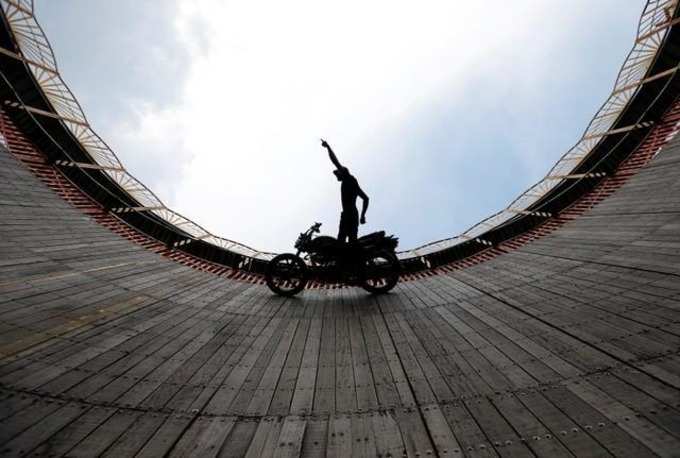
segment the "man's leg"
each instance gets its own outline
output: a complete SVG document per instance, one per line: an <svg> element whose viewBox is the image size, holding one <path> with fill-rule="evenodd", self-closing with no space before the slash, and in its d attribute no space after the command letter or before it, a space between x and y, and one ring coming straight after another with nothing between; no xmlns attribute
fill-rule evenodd
<svg viewBox="0 0 680 458"><path fill-rule="evenodd" d="M351 223L351 227L348 228L348 234L349 242L352 243L357 241L358 231L358 221L354 221Z"/></svg>
<svg viewBox="0 0 680 458"><path fill-rule="evenodd" d="M337 240L344 243L348 235L347 228L346 218L341 214L338 233Z"/></svg>

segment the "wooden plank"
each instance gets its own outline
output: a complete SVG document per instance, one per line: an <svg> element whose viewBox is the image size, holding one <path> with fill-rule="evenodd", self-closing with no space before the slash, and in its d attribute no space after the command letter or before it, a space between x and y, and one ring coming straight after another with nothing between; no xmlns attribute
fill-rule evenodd
<svg viewBox="0 0 680 458"><path fill-rule="evenodd" d="M246 410L246 415L252 415L254 416L267 414L281 376L284 371L285 366L299 323L297 319L290 319L285 330L279 339L276 346L271 355L271 359L263 363L263 370L261 376ZM297 366L299 359L296 355L292 357L297 360L294 364ZM285 411L287 411L289 403L285 402ZM257 378L253 373L250 376ZM294 373L298 373L296 369Z"/></svg>
<svg viewBox="0 0 680 458"><path fill-rule="evenodd" d="M259 422L252 419L243 419L237 421L231 430L229 435L222 446L218 456L221 458L240 458L246 455L252 439L259 425Z"/></svg>
<svg viewBox="0 0 680 458"><path fill-rule="evenodd" d="M376 455L386 457L391 456L396 457L403 456L406 452L406 448L399 428L392 414L388 411L379 411L371 414L370 421L375 442Z"/></svg>
<svg viewBox="0 0 680 458"><path fill-rule="evenodd" d="M319 353L321 340L322 318L313 318L310 323L299 372L295 381L295 388L290 406L290 412L294 414L306 414L311 413L313 407L314 395L316 384L317 373L319 366Z"/></svg>
<svg viewBox="0 0 680 458"><path fill-rule="evenodd" d="M348 319L344 316L335 318L335 382L336 402L335 409L339 412L349 412L356 411L357 407L357 397L351 351L351 345L348 326ZM346 303L341 303L340 306L348 307Z"/></svg>
<svg viewBox="0 0 680 458"><path fill-rule="evenodd" d="M37 398L21 393L17 393L7 392L5 397L0 401L0 422L15 414L15 413L23 410L35 402Z"/></svg>
<svg viewBox="0 0 680 458"><path fill-rule="evenodd" d="M172 450L180 437L184 432L192 423L194 419L191 415L184 415L174 414L166 417L164 422L149 439L142 448L135 456L142 457L155 457L164 455Z"/></svg>
<svg viewBox="0 0 680 458"><path fill-rule="evenodd" d="M305 434L304 433L301 455L306 457L315 458L325 458L327 446L329 418L316 419L314 418L308 418L306 423Z"/></svg>
<svg viewBox="0 0 680 458"><path fill-rule="evenodd" d="M526 443L537 456L546 456L567 457L572 456L571 452L561 443L559 435L551 431L512 395L498 396L492 399L493 404L502 416L521 437L525 439Z"/></svg>
<svg viewBox="0 0 680 458"><path fill-rule="evenodd" d="M615 456L626 456L631 457L652 455L652 451L620 428L620 424L613 423L602 414L566 388L560 387L545 391L545 396L557 407L580 426L571 429L573 433L585 432L590 435L607 449L609 453Z"/></svg>
<svg viewBox="0 0 680 458"><path fill-rule="evenodd" d="M30 452L32 456L49 455L60 456L65 454L111 416L115 412L115 408L92 407L76 419L63 428L51 435L37 447Z"/></svg>
<svg viewBox="0 0 680 458"><path fill-rule="evenodd" d="M644 418L635 415L636 412L616 400L592 384L583 383L566 385L568 389L600 412L612 422L618 423L622 429L659 455L671 455L680 449L680 440L666 433L660 428Z"/></svg>
<svg viewBox="0 0 680 458"><path fill-rule="evenodd" d="M318 359L319 363L315 388L315 392L313 408L314 412L322 414L329 414L335 411L335 324L331 310L334 304L329 295L329 306L324 309L324 313L322 325L320 350Z"/></svg>
<svg viewBox="0 0 680 458"><path fill-rule="evenodd" d="M184 431L174 447L170 451L169 456L178 457L188 457L199 456L209 458L213 458L217 456L224 442L236 422L236 417L197 417L187 430Z"/></svg>
<svg viewBox="0 0 680 458"><path fill-rule="evenodd" d="M278 440L283 423L280 418L274 417L263 417L255 433L245 456L246 458L267 457L272 457L275 449L278 444Z"/></svg>
<svg viewBox="0 0 680 458"><path fill-rule="evenodd" d="M430 404L436 402L436 398L428 381L427 377L418 363L418 357L410 346L408 339L404 334L399 323L399 318L393 314L384 315L391 340L398 354L398 360L407 378L407 385L412 392L417 403L421 404Z"/></svg>
<svg viewBox="0 0 680 458"><path fill-rule="evenodd" d="M439 406L438 405L421 407L421 411L425 424L435 448L436 455L442 456L450 454L454 456L461 453L461 446L457 440Z"/></svg>
<svg viewBox="0 0 680 458"><path fill-rule="evenodd" d="M453 454L465 454L465 456L478 457L498 456L487 436L462 402L455 402L444 406L441 410L457 440L460 445L460 449L453 449Z"/></svg>
<svg viewBox="0 0 680 458"><path fill-rule="evenodd" d="M226 326L222 327L209 342L196 353L190 360L183 364L151 394L139 404L141 408L158 409L170 405L177 409L189 410L190 405L199 395L201 382L205 383L209 378L210 374L214 374L218 369L215 360L219 357L223 362L230 353L223 351L225 344L231 340L239 329L244 323L246 316L233 316L233 320L225 321Z"/></svg>
<svg viewBox="0 0 680 458"><path fill-rule="evenodd" d="M352 436L351 417L348 415L336 415L329 418L328 434L326 456L329 458L338 458L351 456L353 444L352 443Z"/></svg>
<svg viewBox="0 0 680 458"><path fill-rule="evenodd" d="M255 316L250 317L243 323L238 325L238 331L227 340L216 355L209 360L192 378L192 384L184 387L168 402L178 409L203 411L218 392L226 378L238 363L259 334L271 320L270 316ZM215 408L215 414L221 411Z"/></svg>
<svg viewBox="0 0 680 458"><path fill-rule="evenodd" d="M372 457L376 456L375 436L374 438L370 417L366 414L353 414L350 419L351 423L352 449L352 457Z"/></svg>
<svg viewBox="0 0 680 458"><path fill-rule="evenodd" d="M432 455L434 446L429 436L429 433L419 411L415 409L405 408L407 409L396 409L394 415L396 421L400 431L407 454L410 456Z"/></svg>
<svg viewBox="0 0 680 458"><path fill-rule="evenodd" d="M22 409L7 417L0 422L0 446L8 442L12 439L44 418L60 408L65 404L63 401L58 401L37 399Z"/></svg>
<svg viewBox="0 0 680 458"><path fill-rule="evenodd" d="M365 318L360 320L361 329L365 342L365 347L373 378L378 407L385 409L400 407L401 403L395 382L389 367L388 360L381 343L373 320L366 316Z"/></svg>
<svg viewBox="0 0 680 458"><path fill-rule="evenodd" d="M415 405L415 398L407 379L406 374L402 365L395 346L384 319L384 315L373 315L373 322L381 344L382 350L385 356L396 389L398 394L401 405Z"/></svg>
<svg viewBox="0 0 680 458"><path fill-rule="evenodd" d="M354 375L357 403L357 410L359 413L376 409L378 404L375 386L375 382L366 349L366 344L360 323L360 318L356 315L352 315L348 321L352 363Z"/></svg>
<svg viewBox="0 0 680 458"><path fill-rule="evenodd" d="M280 434L278 446L275 448L273 456L275 458L297 457L300 456L303 444L303 440L307 424L307 422L304 418L295 416L289 416L285 418Z"/></svg>
<svg viewBox="0 0 680 458"><path fill-rule="evenodd" d="M272 415L286 415L291 413L291 405L299 375L302 370L302 361L305 344L309 334L310 323L310 319L302 319L299 323L295 331L295 335L291 343L288 353L285 357L285 361L274 393L267 414ZM309 393L314 392L310 390Z"/></svg>
<svg viewBox="0 0 680 458"><path fill-rule="evenodd" d="M431 357L434 352L427 350L426 345L433 340L431 333L422 326L418 316L418 311L406 314L400 314L396 316L400 329L414 356L420 371L424 376L435 398L439 402L447 402L453 400L455 396L445 380L443 375ZM421 404L429 404L423 400Z"/></svg>
<svg viewBox="0 0 680 458"><path fill-rule="evenodd" d="M154 413L147 413L138 416L128 429L122 433L105 451L102 456L113 458L123 456L134 456L151 438L165 421L167 416Z"/></svg>
<svg viewBox="0 0 680 458"><path fill-rule="evenodd" d="M576 423L548 400L539 392L530 392L521 393L518 398L547 428L551 430L553 435L565 445L571 452L574 456L582 456L607 457L612 456L604 447L591 436L580 429Z"/></svg>
<svg viewBox="0 0 680 458"><path fill-rule="evenodd" d="M674 408L672 403L669 404L661 402L651 396L647 395L644 390L638 388L630 385L611 375L606 373L593 376L589 380L594 386L638 414L642 414L644 418L665 430L672 435L680 430L680 411ZM676 399L680 399L680 395Z"/></svg>
<svg viewBox="0 0 680 458"><path fill-rule="evenodd" d="M32 451L44 441L49 441L50 437L59 431L71 422L82 415L87 409L85 406L72 403L68 403L43 418L35 418L36 422L9 441L2 444L2 454L19 456L28 454Z"/></svg>
<svg viewBox="0 0 680 458"><path fill-rule="evenodd" d="M520 436L497 410L487 398L479 398L475 400L466 401L465 405L477 423L484 432L488 439L499 455L504 456L529 456L533 454L527 444L528 439ZM483 448L480 444L479 448Z"/></svg>
<svg viewBox="0 0 680 458"><path fill-rule="evenodd" d="M271 318L266 324L262 330L258 335L254 336L254 340L242 340L236 351L230 359L230 366L224 368L230 372L225 372L226 377L217 390L207 403L204 409L205 413L216 414L222 414L226 412L228 408L237 396L240 389L259 356L266 348L266 346L277 329L281 331L286 323L279 318ZM252 332L258 332L255 328Z"/></svg>
<svg viewBox="0 0 680 458"><path fill-rule="evenodd" d="M105 450L115 442L119 436L125 432L137 419L141 415L137 412L124 410L119 410L77 444L74 448L68 451L68 457L88 457L97 456L105 452Z"/></svg>

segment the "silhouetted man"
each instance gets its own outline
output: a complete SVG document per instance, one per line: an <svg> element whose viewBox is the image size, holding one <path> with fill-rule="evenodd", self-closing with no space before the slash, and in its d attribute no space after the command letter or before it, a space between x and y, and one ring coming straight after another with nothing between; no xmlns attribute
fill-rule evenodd
<svg viewBox="0 0 680 458"><path fill-rule="evenodd" d="M365 224L365 215L368 207L369 199L360 187L355 177L350 174L348 169L340 164L336 156L327 142L322 139L322 146L327 149L330 159L336 168L333 172L340 183L341 181L341 191L342 211L341 215L338 235L337 239L342 242L346 241L353 242L357 240L358 228L359 223ZM357 197L361 197L363 202L361 216L359 217L356 206L356 201Z"/></svg>

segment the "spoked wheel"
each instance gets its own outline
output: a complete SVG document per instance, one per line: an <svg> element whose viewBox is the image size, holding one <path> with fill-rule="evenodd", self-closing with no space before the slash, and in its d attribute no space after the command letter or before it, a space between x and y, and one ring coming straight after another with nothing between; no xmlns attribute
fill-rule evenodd
<svg viewBox="0 0 680 458"><path fill-rule="evenodd" d="M393 253L385 252L378 252L368 256L364 262L364 269L362 277L362 287L366 290L372 293L377 294L385 293L389 291L397 284L399 277L400 264L397 258Z"/></svg>
<svg viewBox="0 0 680 458"><path fill-rule="evenodd" d="M307 282L307 267L301 257L288 253L278 255L271 260L268 265L266 275L266 282L268 287L274 292L280 295L287 296L294 296L304 289Z"/></svg>

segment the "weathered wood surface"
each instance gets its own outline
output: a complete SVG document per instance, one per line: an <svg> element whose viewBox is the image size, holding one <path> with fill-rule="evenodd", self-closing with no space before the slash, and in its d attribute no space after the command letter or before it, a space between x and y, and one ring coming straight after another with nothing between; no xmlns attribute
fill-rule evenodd
<svg viewBox="0 0 680 458"><path fill-rule="evenodd" d="M398 285L392 294L375 298L353 289L311 290L292 300L275 297L263 286L225 279L182 266L115 235L57 197L1 147L0 160L0 454L11 456L326 456L679 456L680 448L680 140L675 140L647 167L611 197L560 230L477 266Z"/></svg>

